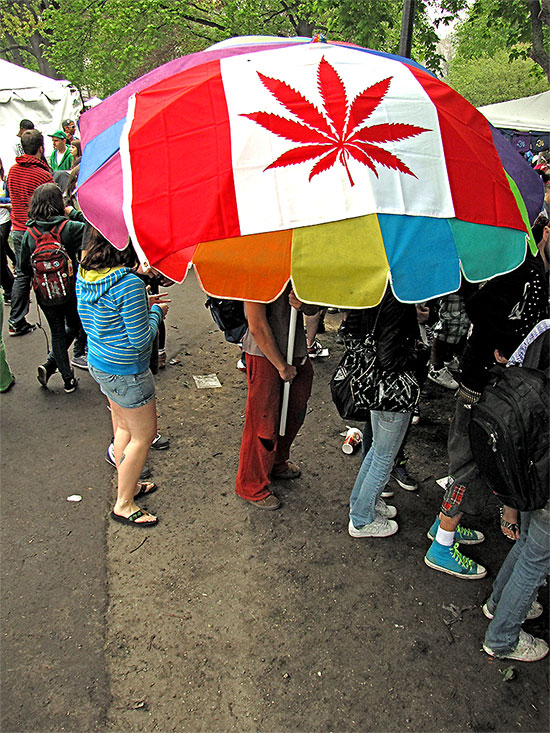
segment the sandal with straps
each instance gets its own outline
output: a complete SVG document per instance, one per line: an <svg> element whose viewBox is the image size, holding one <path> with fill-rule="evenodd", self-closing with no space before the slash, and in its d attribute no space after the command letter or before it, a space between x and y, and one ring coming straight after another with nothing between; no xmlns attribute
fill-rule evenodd
<svg viewBox="0 0 550 733"><path fill-rule="evenodd" d="M154 521L137 522L136 520L143 516L153 516L146 510L138 509L137 511L127 517L117 514L113 511L111 511L110 515L113 520L122 524L129 525L136 527L146 527L155 526L158 522L158 518L155 518Z"/></svg>
<svg viewBox="0 0 550 733"><path fill-rule="evenodd" d="M154 482L138 482L137 487L139 487L139 491L134 495L134 499L152 494L159 488Z"/></svg>
<svg viewBox="0 0 550 733"><path fill-rule="evenodd" d="M516 542L520 531L519 524L516 522L510 522L504 519L504 507L500 507L499 511L500 515L500 521L501 531L503 535L508 541L512 542ZM513 533L513 537L506 533L504 530L507 530Z"/></svg>

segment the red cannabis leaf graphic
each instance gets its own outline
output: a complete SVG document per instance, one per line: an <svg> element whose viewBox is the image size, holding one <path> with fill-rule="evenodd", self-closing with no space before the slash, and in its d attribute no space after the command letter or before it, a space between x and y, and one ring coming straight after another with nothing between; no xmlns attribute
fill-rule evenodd
<svg viewBox="0 0 550 733"><path fill-rule="evenodd" d="M375 144L402 140L429 131L423 128L403 123L389 123L367 126L367 120L381 102L388 91L392 77L383 80L367 88L348 103L344 84L335 69L323 57L319 64L317 75L318 86L324 108L322 112L297 91L281 80L270 78L257 72L262 83L273 96L280 103L301 122L264 112L242 114L270 132L300 145L285 152L265 169L289 166L319 158L311 170L309 180L318 174L331 168L338 160L345 167L351 186L355 185L348 167L348 158L352 158L371 169L378 178L375 163L415 177L414 173L396 156Z"/></svg>

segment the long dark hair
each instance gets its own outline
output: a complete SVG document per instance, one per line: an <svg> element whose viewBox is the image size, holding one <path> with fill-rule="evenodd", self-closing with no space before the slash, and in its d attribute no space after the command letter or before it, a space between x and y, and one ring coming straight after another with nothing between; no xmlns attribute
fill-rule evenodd
<svg viewBox="0 0 550 733"><path fill-rule="evenodd" d="M64 195L64 199L67 205L73 206L75 208L79 209L79 207L75 191L77 184L78 175L79 171L79 163L70 171L67 181L66 188Z"/></svg>
<svg viewBox="0 0 550 733"><path fill-rule="evenodd" d="M131 268L135 267L138 263L138 259L134 249L129 241L125 249L119 250L112 245L99 231L90 225L87 225L83 237L82 247L83 255L81 261L82 268L88 270L101 270L123 266Z"/></svg>
<svg viewBox="0 0 550 733"><path fill-rule="evenodd" d="M543 236L544 228L549 225L549 219L544 213L540 213L537 217L535 221L532 226L532 231L535 241L538 245L541 240Z"/></svg>
<svg viewBox="0 0 550 733"><path fill-rule="evenodd" d="M46 183L36 188L33 194L30 202L28 215L30 220L36 220L47 221L57 216L64 216L65 213L63 199L61 191L55 183Z"/></svg>

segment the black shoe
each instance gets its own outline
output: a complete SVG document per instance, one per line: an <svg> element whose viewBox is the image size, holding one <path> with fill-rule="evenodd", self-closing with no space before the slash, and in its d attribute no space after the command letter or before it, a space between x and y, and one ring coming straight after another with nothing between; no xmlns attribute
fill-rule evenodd
<svg viewBox="0 0 550 733"><path fill-rule="evenodd" d="M64 379L64 389L65 393L70 393L74 392L77 388L78 384L78 380L73 376L68 379Z"/></svg>
<svg viewBox="0 0 550 733"><path fill-rule="evenodd" d="M57 367L51 362L47 362L38 366L37 372L38 370L37 378L40 383L42 387L47 388L47 383L50 377L57 371Z"/></svg>
<svg viewBox="0 0 550 733"><path fill-rule="evenodd" d="M114 458L113 448L113 444L111 443L108 448L105 457L106 462L108 462L112 467L116 469L116 464ZM151 476L152 472L149 466L146 464L142 470L140 474L140 480L146 480Z"/></svg>
<svg viewBox="0 0 550 733"><path fill-rule="evenodd" d="M35 325L31 324L24 320L23 322L16 326L13 324L9 323L8 328L8 332L9 336L21 336L31 332L35 330Z"/></svg>
<svg viewBox="0 0 550 733"><path fill-rule="evenodd" d="M170 439L162 436L158 432L150 447L155 450L164 450L169 448L170 443Z"/></svg>

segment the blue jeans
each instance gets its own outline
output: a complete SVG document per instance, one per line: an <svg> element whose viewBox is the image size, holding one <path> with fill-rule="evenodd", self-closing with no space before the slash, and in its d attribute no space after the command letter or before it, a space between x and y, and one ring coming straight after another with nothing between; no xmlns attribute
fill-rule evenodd
<svg viewBox="0 0 550 733"><path fill-rule="evenodd" d="M410 421L412 412L403 413L371 411L371 422L373 438L371 447L363 461L350 498L350 518L355 528L359 528L364 525L373 522L376 518L375 504L387 483L397 455Z"/></svg>
<svg viewBox="0 0 550 733"><path fill-rule="evenodd" d="M30 294L29 277L21 272L21 260L20 262L21 246L24 232L12 230L11 234L12 242L16 260L15 269L15 279L12 287L11 296L11 305L9 323L16 327L21 327L29 310L29 298Z"/></svg>
<svg viewBox="0 0 550 733"><path fill-rule="evenodd" d="M94 380L98 383L102 391L109 400L126 409L133 409L141 407L155 398L155 385L152 373L149 368L140 373L117 375L104 372L88 364L89 371Z"/></svg>
<svg viewBox="0 0 550 733"><path fill-rule="evenodd" d="M521 513L521 534L506 558L494 582L492 593L487 603L488 609L495 614L488 627L483 643L497 654L505 654L514 649L518 641L520 628L546 576L550 571L550 503L544 508L536 511Z"/></svg>

